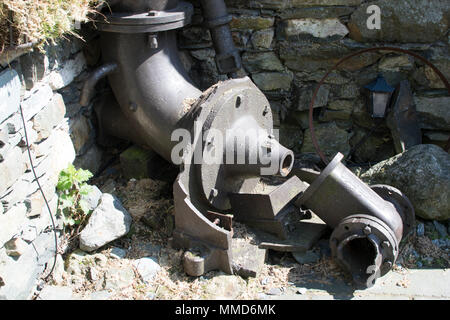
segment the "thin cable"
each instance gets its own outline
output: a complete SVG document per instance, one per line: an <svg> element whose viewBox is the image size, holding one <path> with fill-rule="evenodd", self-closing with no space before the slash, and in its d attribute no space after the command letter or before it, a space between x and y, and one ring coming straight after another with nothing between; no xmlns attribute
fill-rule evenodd
<svg viewBox="0 0 450 320"><path fill-rule="evenodd" d="M432 68L432 69L439 77L447 88L449 95L450 93L450 85L448 81L441 71L429 61L423 57L409 50L392 47L375 47L361 50L353 53L343 58L332 67L325 75L320 81L317 87L314 92L309 108L309 125L312 141L314 146L317 153L325 164L327 165L329 162L321 150L316 137L314 128L313 119L313 112L315 100L320 89L323 84L328 77L331 73L333 71L344 62L354 57L362 54L368 52L377 51L381 50L398 52L410 55L420 60ZM446 149L447 153L450 149L450 138L447 143Z"/></svg>
<svg viewBox="0 0 450 320"><path fill-rule="evenodd" d="M54 237L55 245L55 253L53 265L49 273L44 279L44 280L48 279L53 272L56 264L57 258L58 242L57 238L56 227L54 219L48 202L41 186L39 180L35 171L31 154L28 138L26 127L25 119L23 113L21 105L19 105L19 108L21 115L26 143L29 158L32 171L35 179L38 185L38 187L42 195L48 210L51 220L53 228Z"/></svg>

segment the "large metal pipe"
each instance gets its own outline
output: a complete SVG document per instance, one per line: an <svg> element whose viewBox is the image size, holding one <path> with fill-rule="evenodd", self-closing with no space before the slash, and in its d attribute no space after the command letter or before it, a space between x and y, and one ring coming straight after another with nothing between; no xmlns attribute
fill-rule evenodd
<svg viewBox="0 0 450 320"><path fill-rule="evenodd" d="M183 67L178 55L178 50L176 44L176 33L172 31L166 31L152 35L152 40L147 33L126 34L110 32L103 33L101 39L104 62L109 63L117 62L118 66L117 72L109 75L109 82L125 117L146 140L146 146L153 149L169 161L172 149L174 145L171 141L172 131L178 127L180 120L189 109L189 101L193 101L201 95L201 91L194 86ZM156 39L159 48L152 48L149 42Z"/></svg>
<svg viewBox="0 0 450 320"><path fill-rule="evenodd" d="M396 261L399 251L399 244L403 236L409 232L414 222L414 210L408 199L399 191L393 187L380 185L370 187L363 182L341 163L344 156L339 153L298 199L296 204L312 210L325 222L334 229L330 241L330 245L333 256L344 268L352 274L354 279L357 284L368 287L372 286L377 278L388 272Z"/></svg>

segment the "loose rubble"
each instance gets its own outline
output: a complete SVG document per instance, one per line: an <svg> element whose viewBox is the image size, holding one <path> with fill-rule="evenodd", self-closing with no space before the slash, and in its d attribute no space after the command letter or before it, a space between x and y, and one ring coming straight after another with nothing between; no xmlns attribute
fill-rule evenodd
<svg viewBox="0 0 450 320"><path fill-rule="evenodd" d="M102 245L88 252L78 249L60 256L51 280L35 296L40 299L122 300L126 299L143 300L174 299L189 299L193 300L206 299L276 299L293 295L306 300L317 293L316 289L310 283L319 283L323 286L332 286L337 281L344 284L351 290L351 280L330 257L328 241L325 235L310 251L303 253L288 253L269 251L262 256L253 258L253 262L243 261L239 262L239 274L229 275L219 271L209 272L198 278L188 276L184 273L182 264L183 250L172 249L170 240L173 229L173 203L171 191L171 183L155 179L123 180L120 175L106 178L101 177L95 181L101 189L106 184L114 183L116 196L102 194L98 206L94 211L105 205L104 198L123 202L123 210L117 210L122 218L127 216L124 212L129 212L129 231L116 239L107 241ZM450 264L449 257L450 243L447 232L449 221L433 222L419 219L413 233L403 240L398 261L392 272L401 274L402 278L397 283L398 288L406 288L410 285L407 275L410 269L434 268L448 268ZM235 223L233 237L234 245L255 245L256 234L243 224Z"/></svg>

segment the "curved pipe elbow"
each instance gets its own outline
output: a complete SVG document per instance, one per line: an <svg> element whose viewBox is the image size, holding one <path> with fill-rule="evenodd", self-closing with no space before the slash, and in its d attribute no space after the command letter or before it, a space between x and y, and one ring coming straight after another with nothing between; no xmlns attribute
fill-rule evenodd
<svg viewBox="0 0 450 320"><path fill-rule="evenodd" d="M80 102L79 100L80 105L84 107L88 105L95 93L95 87L98 82L103 78L116 71L119 66L115 63L108 63L99 67L93 71L85 82L80 96Z"/></svg>

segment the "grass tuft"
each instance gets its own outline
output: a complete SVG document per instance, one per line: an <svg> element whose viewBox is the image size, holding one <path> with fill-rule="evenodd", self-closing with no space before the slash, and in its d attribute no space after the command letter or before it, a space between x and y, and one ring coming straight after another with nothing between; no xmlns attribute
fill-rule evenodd
<svg viewBox="0 0 450 320"><path fill-rule="evenodd" d="M89 14L94 13L96 6L100 5L101 0L0 0L0 53L6 49L28 43L36 43L41 46L49 43L53 43L58 39L67 35L71 35L78 36L77 31L77 23L88 21Z"/></svg>

